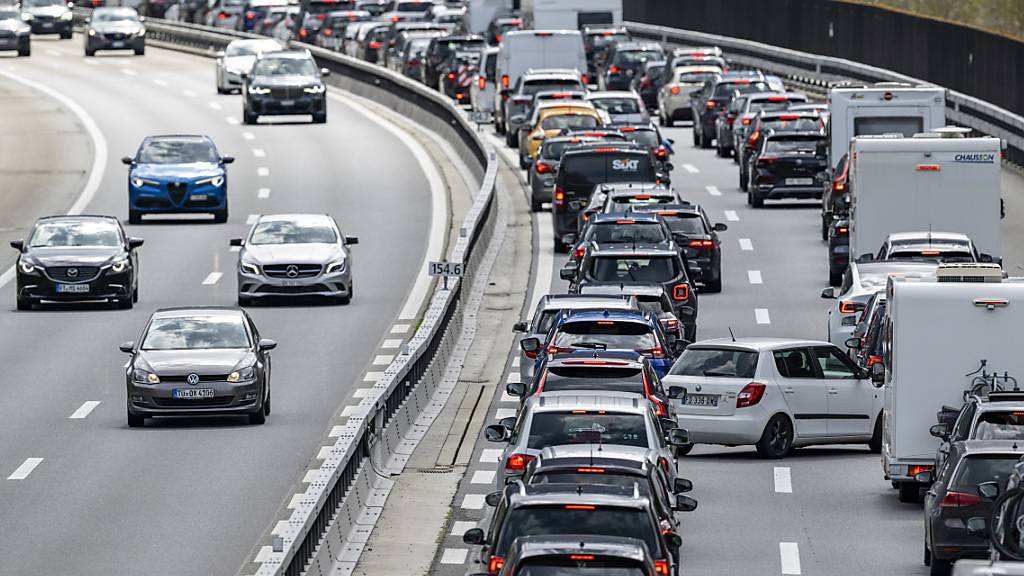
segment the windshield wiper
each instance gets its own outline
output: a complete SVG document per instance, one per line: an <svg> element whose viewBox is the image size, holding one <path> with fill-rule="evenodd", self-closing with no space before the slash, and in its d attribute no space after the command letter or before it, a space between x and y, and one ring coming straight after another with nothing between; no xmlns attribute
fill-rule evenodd
<svg viewBox="0 0 1024 576"><path fill-rule="evenodd" d="M719 372L712 370L703 371L703 375L707 377L716 377L714 376L723 377L734 377L738 376L734 373Z"/></svg>

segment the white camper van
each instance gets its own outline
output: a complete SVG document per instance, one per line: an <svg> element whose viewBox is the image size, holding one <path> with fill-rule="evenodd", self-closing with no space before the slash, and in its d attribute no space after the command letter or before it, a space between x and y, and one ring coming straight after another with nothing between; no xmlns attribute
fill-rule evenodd
<svg viewBox="0 0 1024 576"><path fill-rule="evenodd" d="M1024 322L1024 282L1002 282L1002 270L996 264L945 264L939 266L934 281L893 278L888 281L883 356L884 384L882 463L884 476L898 486L901 501L917 501L922 486L914 477L921 472L933 469L939 440L930 435L930 427L938 422L936 416L945 406L959 408L978 377L995 372L1006 373L1024 383L1024 359L1017 337Z"/></svg>
<svg viewBox="0 0 1024 576"><path fill-rule="evenodd" d="M526 29L581 29L587 26L621 26L623 18L623 0L521 0L521 15Z"/></svg>
<svg viewBox="0 0 1024 576"><path fill-rule="evenodd" d="M516 87L520 77L529 70L556 69L577 70L585 78L587 67L582 35L578 30L520 30L507 32L500 43L495 70L495 75L498 86L495 95L494 112L499 116L498 125L502 128L505 124L504 112L506 108L504 104L509 95L509 91Z"/></svg>
<svg viewBox="0 0 1024 576"><path fill-rule="evenodd" d="M830 141L829 166L833 169L848 150L851 138L864 135L899 134L908 137L937 128L945 126L945 89L933 86L917 86L900 83L878 83L867 85L852 85L836 87L829 91L829 119L828 128Z"/></svg>
<svg viewBox="0 0 1024 576"><path fill-rule="evenodd" d="M848 186L850 195L849 226L851 260L876 252L891 233L932 230L965 234L972 240L979 251L997 258L1001 256L1000 211L1001 183L1001 141L996 138L943 138L922 134L912 138L879 136L857 137L851 141Z"/></svg>

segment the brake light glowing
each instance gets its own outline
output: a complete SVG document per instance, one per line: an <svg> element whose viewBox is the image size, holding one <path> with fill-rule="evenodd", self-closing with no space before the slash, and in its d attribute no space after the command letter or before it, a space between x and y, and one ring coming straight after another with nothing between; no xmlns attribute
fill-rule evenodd
<svg viewBox="0 0 1024 576"><path fill-rule="evenodd" d="M625 133L635 132L638 129L635 127L623 127L618 129L620 130L618 131Z"/></svg>
<svg viewBox="0 0 1024 576"><path fill-rule="evenodd" d="M327 37L329 37L333 35L333 30L329 28L324 28L323 31L323 35Z"/></svg>
<svg viewBox="0 0 1024 576"><path fill-rule="evenodd" d="M400 17L396 15L391 17L391 21L394 22L398 22L400 19Z"/></svg>
<svg viewBox="0 0 1024 576"><path fill-rule="evenodd" d="M755 130L751 135L749 139L748 140L748 146L753 146L759 138L760 136L760 132L759 130Z"/></svg>
<svg viewBox="0 0 1024 576"><path fill-rule="evenodd" d="M699 249L710 249L714 247L714 242L711 240L692 240L688 245L689 247Z"/></svg>
<svg viewBox="0 0 1024 576"><path fill-rule="evenodd" d="M540 37L549 37L553 35L552 32L541 31L539 32L535 32L534 35Z"/></svg>
<svg viewBox="0 0 1024 576"><path fill-rule="evenodd" d="M506 89L509 87L509 77L506 73L506 75L502 75L501 79L501 83L503 88Z"/></svg>
<svg viewBox="0 0 1024 576"><path fill-rule="evenodd" d="M601 468L578 468L575 470L579 473L606 473L605 469Z"/></svg>
<svg viewBox="0 0 1024 576"><path fill-rule="evenodd" d="M678 95L681 91L679 86L672 86L670 89L671 94L674 95Z"/></svg>
<svg viewBox="0 0 1024 576"><path fill-rule="evenodd" d="M657 560L655 563L655 571L657 575L668 576L670 572L670 568L668 562L664 560Z"/></svg>
<svg viewBox="0 0 1024 576"><path fill-rule="evenodd" d="M448 73L447 76L448 79L450 80L455 78L455 74L453 73Z"/></svg>
<svg viewBox="0 0 1024 576"><path fill-rule="evenodd" d="M706 104L706 108L711 109L711 108L715 108L717 105L718 104L714 101L709 100Z"/></svg>
<svg viewBox="0 0 1024 576"><path fill-rule="evenodd" d="M635 195L633 198L637 200L647 200L651 199L651 195Z"/></svg>
<svg viewBox="0 0 1024 576"><path fill-rule="evenodd" d="M478 85L480 90L484 90L486 86L486 79L483 75L478 78Z"/></svg>
<svg viewBox="0 0 1024 576"><path fill-rule="evenodd" d="M305 38L308 36L308 32L307 29L303 28L299 30L299 35L301 38Z"/></svg>
<svg viewBox="0 0 1024 576"><path fill-rule="evenodd" d="M324 14L320 14L316 16L317 21L318 20L321 21L325 20L326 15Z"/></svg>
<svg viewBox="0 0 1024 576"><path fill-rule="evenodd" d="M526 454L511 454L506 462L505 470L512 470L519 471L524 470L527 465L535 459L535 456Z"/></svg>
<svg viewBox="0 0 1024 576"><path fill-rule="evenodd" d="M565 505L564 508L568 510L584 510L591 511L596 510L596 506L590 505Z"/></svg>
<svg viewBox="0 0 1024 576"><path fill-rule="evenodd" d="M751 80L747 79L739 79L741 80L736 80L732 83L736 84L740 84L744 85L752 83L751 82Z"/></svg>
<svg viewBox="0 0 1024 576"><path fill-rule="evenodd" d="M918 473L932 470L933 466L929 465L913 465L908 468L908 472L911 477L915 477Z"/></svg>
<svg viewBox="0 0 1024 576"><path fill-rule="evenodd" d="M836 191L842 191L846 189L845 183L841 182L838 182L834 183L833 188Z"/></svg>
<svg viewBox="0 0 1024 576"><path fill-rule="evenodd" d="M246 20L252 21L251 20L255 19L256 14L255 13L251 11L247 11L246 14Z"/></svg>
<svg viewBox="0 0 1024 576"><path fill-rule="evenodd" d="M678 329L679 323L678 319L664 319L661 321L662 323L668 331L674 331Z"/></svg>
<svg viewBox="0 0 1024 576"><path fill-rule="evenodd" d="M594 152L607 153L616 152L619 150L615 148L597 148L593 149Z"/></svg>
<svg viewBox="0 0 1024 576"><path fill-rule="evenodd" d="M800 119L800 116L796 115L784 115L779 117L777 117L781 120L796 120Z"/></svg>
<svg viewBox="0 0 1024 576"><path fill-rule="evenodd" d="M654 348L638 350L639 353L655 358L664 358L664 350L660 347L654 347Z"/></svg>
<svg viewBox="0 0 1024 576"><path fill-rule="evenodd" d="M840 305L840 312L844 314L851 314L862 311L866 304L853 301L842 301Z"/></svg>
<svg viewBox="0 0 1024 576"><path fill-rule="evenodd" d="M770 97L769 96L768 101L773 102L784 102L788 101L788 97L781 97L775 96L777 97Z"/></svg>
<svg viewBox="0 0 1024 576"><path fill-rule="evenodd" d="M981 500L979 496L974 494L950 491L944 497L939 507L946 508L970 507L980 504Z"/></svg>
<svg viewBox="0 0 1024 576"><path fill-rule="evenodd" d="M495 575L503 568L504 564L504 558L495 556L491 556L488 566L489 572L490 574Z"/></svg>
<svg viewBox="0 0 1024 576"><path fill-rule="evenodd" d="M589 84L588 83L588 78L586 74L582 74L581 77L581 82L585 85Z"/></svg>
<svg viewBox="0 0 1024 576"><path fill-rule="evenodd" d="M570 560L575 561L591 561L596 558L592 555L570 555Z"/></svg>
<svg viewBox="0 0 1024 576"><path fill-rule="evenodd" d="M678 212L672 211L658 211L657 213L658 215L667 216L675 216L679 213Z"/></svg>
<svg viewBox="0 0 1024 576"><path fill-rule="evenodd" d="M680 301L689 299L690 292L690 288L688 284L679 284L673 287L673 298Z"/></svg>
<svg viewBox="0 0 1024 576"><path fill-rule="evenodd" d="M221 20L225 20L227 19L229 15L225 12L219 12L218 15L218 19Z"/></svg>
<svg viewBox="0 0 1024 576"><path fill-rule="evenodd" d="M847 235L849 231L848 227L839 227L837 230L837 234L842 235Z"/></svg>
<svg viewBox="0 0 1024 576"><path fill-rule="evenodd" d="M617 74L619 73L619 69L618 67L613 65L608 68L608 73L611 74Z"/></svg>
<svg viewBox="0 0 1024 576"><path fill-rule="evenodd" d="M880 364L884 360L879 356L868 356L866 364L867 367L870 367L875 364Z"/></svg>
<svg viewBox="0 0 1024 576"><path fill-rule="evenodd" d="M667 151L665 147L663 146L659 146L655 153L655 156L660 159L664 159L667 158Z"/></svg>
<svg viewBox="0 0 1024 576"><path fill-rule="evenodd" d="M561 188L556 186L554 190L554 195L555 205L558 207L563 207L564 203L565 195L564 190Z"/></svg>
<svg viewBox="0 0 1024 576"><path fill-rule="evenodd" d="M934 256L939 255L942 253L940 251L930 250L928 251L921 251L921 255L924 256Z"/></svg>
<svg viewBox="0 0 1024 576"><path fill-rule="evenodd" d="M621 225L636 224L635 220L618 220L614 223Z"/></svg>
<svg viewBox="0 0 1024 576"><path fill-rule="evenodd" d="M371 41L368 46L371 49L379 49L381 45L382 44L378 41Z"/></svg>
<svg viewBox="0 0 1024 576"><path fill-rule="evenodd" d="M613 321L598 321L597 324L600 325L613 325L616 323Z"/></svg>
<svg viewBox="0 0 1024 576"><path fill-rule="evenodd" d="M750 407L756 405L763 398L766 388L764 384L755 382L751 382L744 387L737 396L736 404L736 408Z"/></svg>
<svg viewBox="0 0 1024 576"><path fill-rule="evenodd" d="M536 170L538 174L544 174L553 172L553 168L550 164L543 162L537 162L535 166L536 166Z"/></svg>
<svg viewBox="0 0 1024 576"><path fill-rule="evenodd" d="M749 125L751 122L751 118L744 118L741 122L742 125Z"/></svg>
<svg viewBox="0 0 1024 576"><path fill-rule="evenodd" d="M917 171L940 171L941 169L939 165L918 165L916 168Z"/></svg>

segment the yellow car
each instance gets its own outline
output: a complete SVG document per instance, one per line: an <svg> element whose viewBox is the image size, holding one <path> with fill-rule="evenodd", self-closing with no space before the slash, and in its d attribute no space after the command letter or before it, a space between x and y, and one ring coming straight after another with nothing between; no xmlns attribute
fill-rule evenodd
<svg viewBox="0 0 1024 576"><path fill-rule="evenodd" d="M532 121L522 127L520 133L520 166L524 169L529 168L536 156L544 139L558 136L563 129L582 130L597 128L602 125L601 117L596 109L591 104L580 101L542 102L535 112Z"/></svg>

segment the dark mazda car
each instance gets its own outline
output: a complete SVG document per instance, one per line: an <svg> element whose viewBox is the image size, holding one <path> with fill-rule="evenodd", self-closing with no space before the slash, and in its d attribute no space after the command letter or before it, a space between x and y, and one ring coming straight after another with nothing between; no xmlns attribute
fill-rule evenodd
<svg viewBox="0 0 1024 576"><path fill-rule="evenodd" d="M122 308L132 308L138 297L138 257L135 250L144 243L141 239L128 237L116 218L108 216L56 216L41 218L35 223L27 240L12 241L11 246L20 252L16 268L17 279L16 298L18 310L29 310L39 302L106 301L115 303Z"/></svg>
<svg viewBox="0 0 1024 576"><path fill-rule="evenodd" d="M251 71L243 77L243 120L245 124L255 124L261 115L312 115L313 123L327 123L326 87L321 78L330 73L326 68L318 70L315 61L307 51L261 53Z"/></svg>
<svg viewBox="0 0 1024 576"><path fill-rule="evenodd" d="M186 415L247 415L251 424L263 424L270 413L270 382L271 370L270 353L277 345L275 341L262 338L251 317L240 308L188 307L157 310L150 319L138 343L129 341L120 345L120 350L132 356L126 367L127 403L127 418L129 427L144 426L146 417Z"/></svg>

